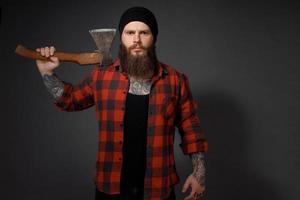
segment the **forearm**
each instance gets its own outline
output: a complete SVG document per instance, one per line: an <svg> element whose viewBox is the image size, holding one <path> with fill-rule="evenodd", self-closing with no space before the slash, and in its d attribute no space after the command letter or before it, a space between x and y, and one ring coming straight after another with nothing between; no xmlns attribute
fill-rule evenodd
<svg viewBox="0 0 300 200"><path fill-rule="evenodd" d="M204 153L200 152L195 153L191 154L190 155L190 156L192 160L193 169L193 173L192 174L200 185L205 186L205 171L206 173L205 164Z"/></svg>
<svg viewBox="0 0 300 200"><path fill-rule="evenodd" d="M49 75L50 74L45 74L42 76L43 82L45 85L50 94L52 95L55 100L57 100L62 96L64 89L64 84L55 74Z"/></svg>

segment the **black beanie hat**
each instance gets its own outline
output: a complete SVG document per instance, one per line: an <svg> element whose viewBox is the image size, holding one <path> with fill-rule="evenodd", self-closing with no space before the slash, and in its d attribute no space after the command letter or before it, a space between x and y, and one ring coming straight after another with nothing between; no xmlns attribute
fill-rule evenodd
<svg viewBox="0 0 300 200"><path fill-rule="evenodd" d="M126 10L122 15L119 24L119 32L121 37L124 28L127 24L133 21L140 21L148 25L151 30L154 40L154 44L156 41L156 40L158 32L158 27L156 19L153 13L149 10L143 7L133 7Z"/></svg>

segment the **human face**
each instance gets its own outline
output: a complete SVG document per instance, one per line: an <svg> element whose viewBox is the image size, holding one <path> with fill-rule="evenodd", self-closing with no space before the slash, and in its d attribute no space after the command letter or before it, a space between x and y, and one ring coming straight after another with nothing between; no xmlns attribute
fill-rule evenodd
<svg viewBox="0 0 300 200"><path fill-rule="evenodd" d="M136 56L141 55L145 55L148 47L150 47L153 43L153 36L151 31L148 25L142 22L138 21L134 21L129 23L124 27L121 37L121 40L123 44L128 50L131 54L132 55Z"/></svg>

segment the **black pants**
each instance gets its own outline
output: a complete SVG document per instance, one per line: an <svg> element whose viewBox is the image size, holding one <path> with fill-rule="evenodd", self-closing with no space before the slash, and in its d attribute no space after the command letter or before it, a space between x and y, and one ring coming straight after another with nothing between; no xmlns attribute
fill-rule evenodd
<svg viewBox="0 0 300 200"><path fill-rule="evenodd" d="M135 193L129 194L121 194L111 195L101 192L96 188L95 195L95 200L143 200L143 191L136 190ZM163 199L166 200L174 200L176 199L175 195L174 188L173 188L170 195L167 199Z"/></svg>

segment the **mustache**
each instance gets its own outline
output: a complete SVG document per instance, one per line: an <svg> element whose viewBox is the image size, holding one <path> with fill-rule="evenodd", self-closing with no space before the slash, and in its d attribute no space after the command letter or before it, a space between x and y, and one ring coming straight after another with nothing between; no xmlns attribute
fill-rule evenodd
<svg viewBox="0 0 300 200"><path fill-rule="evenodd" d="M136 44L133 45L128 48L130 50L137 48L144 49L142 50L147 50L147 48L142 45Z"/></svg>

